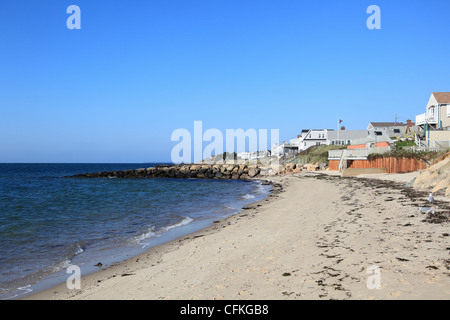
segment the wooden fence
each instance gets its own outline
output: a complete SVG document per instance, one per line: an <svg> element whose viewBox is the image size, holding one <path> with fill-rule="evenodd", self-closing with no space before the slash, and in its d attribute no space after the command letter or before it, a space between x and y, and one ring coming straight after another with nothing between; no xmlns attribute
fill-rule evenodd
<svg viewBox="0 0 450 320"><path fill-rule="evenodd" d="M347 168L386 168L388 173L405 173L425 169L427 164L422 160L410 158L400 158L388 157L386 158L379 158L372 160L347 160ZM338 170L339 160L329 160L329 166L330 170Z"/></svg>

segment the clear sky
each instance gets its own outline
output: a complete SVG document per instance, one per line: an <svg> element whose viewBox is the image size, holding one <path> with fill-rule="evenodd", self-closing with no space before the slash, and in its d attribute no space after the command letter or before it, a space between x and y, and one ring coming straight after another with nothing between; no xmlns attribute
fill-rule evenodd
<svg viewBox="0 0 450 320"><path fill-rule="evenodd" d="M450 91L450 1L380 0L307 1L295 0L143 0L122 1L81 0L0 0L0 162L148 162L169 161L174 144L170 139L174 129L185 128L193 132L194 121L202 120L204 129L280 129L280 140L289 140L307 128L336 128L339 117L347 129L365 129L370 121L394 121L395 114L401 122L423 112L432 91ZM81 30L69 30L66 25L68 6L75 4L81 8ZM381 30L368 30L366 8L377 4L381 10Z"/></svg>

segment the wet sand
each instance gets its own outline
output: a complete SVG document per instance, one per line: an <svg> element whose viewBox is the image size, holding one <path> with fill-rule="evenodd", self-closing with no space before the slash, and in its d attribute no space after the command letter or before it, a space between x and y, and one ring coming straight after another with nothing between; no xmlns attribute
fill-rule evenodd
<svg viewBox="0 0 450 320"><path fill-rule="evenodd" d="M214 223L211 227L151 249L146 253L115 266L103 266L101 271L82 278L80 290L68 290L65 284L31 296L26 299L277 299L450 299L450 246L449 235L450 203L441 197L433 205L435 216L422 214L417 207L427 205L428 193L406 188L404 182L410 177L390 175L390 181L375 177L343 178L338 176L318 173L300 173L270 178L280 185L269 198L253 204L235 215ZM378 269L381 288L369 289L366 282L375 274L367 272L371 266Z"/></svg>

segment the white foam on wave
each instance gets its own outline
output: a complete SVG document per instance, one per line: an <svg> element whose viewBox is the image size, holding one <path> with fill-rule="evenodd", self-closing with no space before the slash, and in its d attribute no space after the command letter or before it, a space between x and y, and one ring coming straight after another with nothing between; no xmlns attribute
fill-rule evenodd
<svg viewBox="0 0 450 320"><path fill-rule="evenodd" d="M135 237L130 242L135 243L140 244L145 246L148 245L141 242L145 240L154 237L159 236L159 235L172 229L187 225L193 221L193 219L189 217L184 217L183 220L178 223L164 227L157 231L156 232L154 226L151 226L147 232L139 236Z"/></svg>
<svg viewBox="0 0 450 320"><path fill-rule="evenodd" d="M17 293L13 296L5 298L5 300L13 299L17 299L16 298L24 295L29 293L33 291L33 289L31 289L31 285L26 285L26 286L15 288L21 292Z"/></svg>
<svg viewBox="0 0 450 320"><path fill-rule="evenodd" d="M58 264L52 267L52 272L55 273L68 268L72 264L71 260L67 260L69 259L62 261Z"/></svg>
<svg viewBox="0 0 450 320"><path fill-rule="evenodd" d="M83 251L84 253L84 251L79 244L77 244L75 249L73 251L73 255L75 256L82 253Z"/></svg>
<svg viewBox="0 0 450 320"><path fill-rule="evenodd" d="M168 226L164 228L162 228L163 232L165 232L174 228L180 227L188 224L192 222L193 220L193 219L189 217L185 217L182 221L176 224Z"/></svg>
<svg viewBox="0 0 450 320"><path fill-rule="evenodd" d="M152 237L156 235L156 233L154 229L154 226L151 226L148 231L138 236L135 237L130 241L134 243L139 243L142 241Z"/></svg>
<svg viewBox="0 0 450 320"><path fill-rule="evenodd" d="M267 191L263 184L259 181L258 180L258 184L256 188L253 192L256 193L266 193Z"/></svg>
<svg viewBox="0 0 450 320"><path fill-rule="evenodd" d="M251 199L255 198L255 196L250 194L245 194L247 195L241 196L245 199Z"/></svg>

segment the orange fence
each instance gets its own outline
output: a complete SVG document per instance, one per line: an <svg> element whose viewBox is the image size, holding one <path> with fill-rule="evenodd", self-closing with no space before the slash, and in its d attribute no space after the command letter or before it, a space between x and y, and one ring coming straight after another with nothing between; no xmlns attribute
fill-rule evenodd
<svg viewBox="0 0 450 320"><path fill-rule="evenodd" d="M426 168L426 164L423 160L408 158L399 158L389 157L387 158L379 158L372 160L347 160L347 168L386 168L388 173L402 173L411 172L424 169ZM330 170L338 170L339 160L329 160L329 166Z"/></svg>

